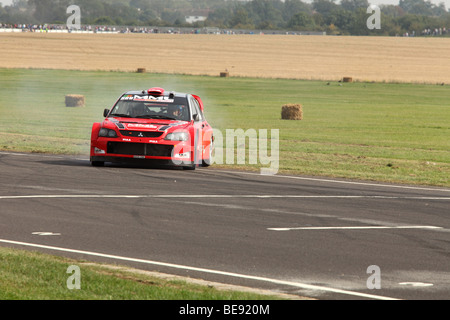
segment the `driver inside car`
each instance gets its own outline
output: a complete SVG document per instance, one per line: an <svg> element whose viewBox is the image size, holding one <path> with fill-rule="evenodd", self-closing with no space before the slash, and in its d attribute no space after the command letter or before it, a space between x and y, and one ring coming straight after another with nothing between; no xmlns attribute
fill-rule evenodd
<svg viewBox="0 0 450 320"><path fill-rule="evenodd" d="M178 120L180 120L182 117L185 105L172 105L170 106L169 107L169 116L173 117Z"/></svg>

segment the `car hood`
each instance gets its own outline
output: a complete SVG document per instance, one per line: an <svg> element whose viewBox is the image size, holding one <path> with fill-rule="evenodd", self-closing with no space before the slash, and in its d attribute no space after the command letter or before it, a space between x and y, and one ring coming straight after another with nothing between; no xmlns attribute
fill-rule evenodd
<svg viewBox="0 0 450 320"><path fill-rule="evenodd" d="M165 131L170 128L174 128L181 129L188 126L190 122L177 120L157 119L150 119L128 118L106 118L103 122L103 126L106 127L116 126L119 130L138 131Z"/></svg>

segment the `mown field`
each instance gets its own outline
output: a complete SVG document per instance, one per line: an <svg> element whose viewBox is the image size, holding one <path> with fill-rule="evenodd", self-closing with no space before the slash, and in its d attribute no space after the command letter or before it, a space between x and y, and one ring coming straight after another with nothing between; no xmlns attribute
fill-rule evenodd
<svg viewBox="0 0 450 320"><path fill-rule="evenodd" d="M36 68L77 70L134 71L138 68L146 68L148 72L178 74L205 75L216 75L223 71L228 70L232 76L337 81L347 76L359 81L422 83L450 83L450 65L448 57L450 50L450 41L445 38L359 37L273 35L214 35L140 34L95 34L5 33L0 35L0 68Z"/></svg>
<svg viewBox="0 0 450 320"><path fill-rule="evenodd" d="M202 97L206 106L206 116L213 127L223 132L227 129L278 129L280 152L279 173L352 178L370 180L429 185L450 186L450 107L450 86L444 85L369 83L364 82L348 83L278 79L242 78L223 78L216 76L198 76L118 72L20 69L0 69L0 150L88 155L91 124L95 121L101 121L103 109L111 106L122 92L132 89L143 89L153 86L161 86L167 89L196 93ZM287 103L299 103L303 105L304 120L281 120L281 106ZM66 108L64 102L65 94L85 94L86 107ZM219 165L257 171L262 165L251 165L247 162L243 165Z"/></svg>

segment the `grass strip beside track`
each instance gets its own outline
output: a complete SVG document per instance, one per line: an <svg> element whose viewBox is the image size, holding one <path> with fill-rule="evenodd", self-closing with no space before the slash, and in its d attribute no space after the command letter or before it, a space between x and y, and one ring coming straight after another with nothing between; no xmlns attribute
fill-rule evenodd
<svg viewBox="0 0 450 320"><path fill-rule="evenodd" d="M192 279L164 275L117 266L90 263L36 252L7 248L0 248L0 300L266 300L289 299L293 298L287 295L283 296L262 291L258 292L232 286L226 287L215 283L203 284L197 283ZM76 283L70 277L75 274L69 266L76 266L80 268L79 289L74 288L68 289L68 283L72 285Z"/></svg>

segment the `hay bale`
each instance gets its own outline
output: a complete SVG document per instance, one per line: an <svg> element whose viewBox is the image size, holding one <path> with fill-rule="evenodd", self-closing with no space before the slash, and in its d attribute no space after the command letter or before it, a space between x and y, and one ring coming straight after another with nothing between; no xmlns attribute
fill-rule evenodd
<svg viewBox="0 0 450 320"><path fill-rule="evenodd" d="M282 106L282 108L281 115L282 119L293 120L302 120L303 118L303 114L302 105L298 104L287 104Z"/></svg>
<svg viewBox="0 0 450 320"><path fill-rule="evenodd" d="M137 71L137 73L145 73L146 72L146 68L138 68Z"/></svg>
<svg viewBox="0 0 450 320"><path fill-rule="evenodd" d="M349 83L353 81L352 77L343 77L343 82L345 82Z"/></svg>
<svg viewBox="0 0 450 320"><path fill-rule="evenodd" d="M85 98L83 95L73 94L69 94L65 96L65 101L66 107L83 107L85 104Z"/></svg>
<svg viewBox="0 0 450 320"><path fill-rule="evenodd" d="M229 72L227 71L223 72L220 72L220 77L229 77Z"/></svg>

